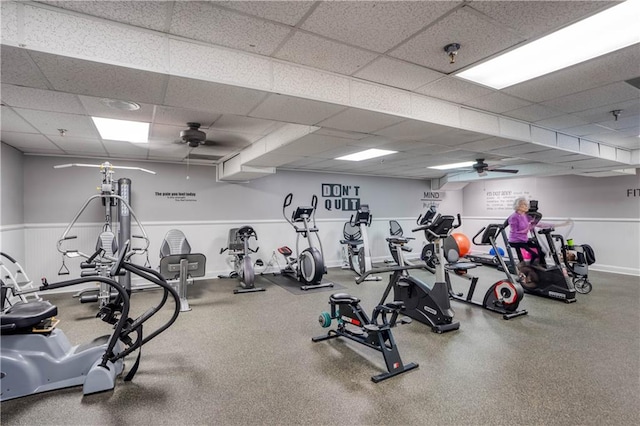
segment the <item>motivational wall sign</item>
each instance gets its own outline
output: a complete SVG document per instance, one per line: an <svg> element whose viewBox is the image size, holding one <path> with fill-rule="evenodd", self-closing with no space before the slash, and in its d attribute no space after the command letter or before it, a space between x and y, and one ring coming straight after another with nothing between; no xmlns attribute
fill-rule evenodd
<svg viewBox="0 0 640 426"><path fill-rule="evenodd" d="M179 202L196 202L197 200L195 192L160 192L156 191L155 194L156 197L161 197Z"/></svg>
<svg viewBox="0 0 640 426"><path fill-rule="evenodd" d="M429 208L432 206L438 208L440 203L445 197L446 193L442 191L424 191L421 200L422 204L422 208L425 209Z"/></svg>
<svg viewBox="0 0 640 426"><path fill-rule="evenodd" d="M498 190L493 191L486 191L486 209L491 211L500 210L513 210L513 204L516 198L521 197L529 198L529 191Z"/></svg>
<svg viewBox="0 0 640 426"><path fill-rule="evenodd" d="M322 190L322 195L325 209L329 211L335 210L344 211L355 211L359 209L360 205L360 186L325 183L321 184Z"/></svg>

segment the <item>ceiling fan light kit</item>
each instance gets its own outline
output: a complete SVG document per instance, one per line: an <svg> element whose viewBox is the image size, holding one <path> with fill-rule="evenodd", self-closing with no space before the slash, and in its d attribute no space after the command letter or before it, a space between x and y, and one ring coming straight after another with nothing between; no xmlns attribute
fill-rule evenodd
<svg viewBox="0 0 640 426"><path fill-rule="evenodd" d="M180 136L183 142L188 144L191 147L197 147L206 140L206 133L199 130L201 124L194 122L187 122L188 129L180 131Z"/></svg>

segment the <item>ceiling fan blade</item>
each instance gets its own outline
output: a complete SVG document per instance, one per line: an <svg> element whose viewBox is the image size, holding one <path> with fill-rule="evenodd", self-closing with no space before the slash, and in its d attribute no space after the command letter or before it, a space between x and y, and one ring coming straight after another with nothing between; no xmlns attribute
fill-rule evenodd
<svg viewBox="0 0 640 426"><path fill-rule="evenodd" d="M496 172L507 173L516 174L520 171L519 170L511 169L494 169L490 171Z"/></svg>

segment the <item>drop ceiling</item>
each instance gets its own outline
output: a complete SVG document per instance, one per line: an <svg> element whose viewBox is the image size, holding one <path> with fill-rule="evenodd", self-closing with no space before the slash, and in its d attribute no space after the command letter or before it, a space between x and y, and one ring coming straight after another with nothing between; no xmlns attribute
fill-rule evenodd
<svg viewBox="0 0 640 426"><path fill-rule="evenodd" d="M2 1L1 61L2 141L27 154L94 157L111 160L162 161L216 164L223 180L251 179L282 169L324 171L447 181L465 181L479 178L474 172L432 170L428 166L483 158L489 165L520 169L518 176L572 174L599 176L640 168L640 91L636 80L640 75L640 48L638 44L499 91L456 78L457 72L614 5L613 1L404 1L382 2L356 1L186 1L62 1L22 2ZM102 140L89 117L94 116L151 122L148 145ZM180 141L180 131L191 121L200 122L209 142L194 149ZM334 159L369 147L399 151L387 157L354 163ZM136 112L110 108L104 99L131 101L141 106ZM452 41L462 45L452 65L443 48ZM512 176L491 172L487 178Z"/></svg>

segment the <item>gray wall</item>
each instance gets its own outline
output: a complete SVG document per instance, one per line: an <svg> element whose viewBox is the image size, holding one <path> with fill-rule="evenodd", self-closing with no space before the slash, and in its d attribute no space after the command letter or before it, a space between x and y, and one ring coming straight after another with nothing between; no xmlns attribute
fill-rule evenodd
<svg viewBox="0 0 640 426"><path fill-rule="evenodd" d="M194 252L204 253L207 257L207 276L213 276L231 270L228 256L218 253L227 243L228 229L243 224L252 224L258 233L260 250L255 257L268 261L278 247L285 245L296 249L296 234L282 216L283 199L290 191L294 194L293 204L286 210L289 218L295 206L310 204L313 193L318 196L317 221L327 266L342 265L342 227L353 212L336 209L336 200L356 198L370 206L374 220L368 232L373 260L381 260L389 257L386 239L389 233L388 220L397 219L407 231L411 228L419 214L427 208L430 201L423 198L430 187L427 181L333 174L279 171L274 175L241 184L216 182L216 167L156 163L116 161L117 166L141 167L155 171L155 175L129 170L115 170L115 179L126 176L132 179L131 205L152 241L149 249L151 265L157 267L159 247L167 231L173 228L181 229L187 237ZM98 160L31 156L24 156L25 239L27 266L43 275L56 275L62 261L56 249L57 241L87 199L97 193L102 177L99 168L77 167L54 169L55 165L72 163L99 164ZM69 234L78 238L64 243L65 248L91 253L104 220L104 209L97 198L87 208ZM461 212L462 208L462 191L439 192L443 211ZM323 197L322 184L337 184L344 193L337 197ZM418 249L422 244L419 237L412 242ZM66 263L75 269L75 258ZM145 258L135 258L141 263Z"/></svg>
<svg viewBox="0 0 640 426"><path fill-rule="evenodd" d="M482 227L491 222L501 222L512 213L512 200L519 195L538 200L540 212L544 215L542 220L558 224L568 219L573 219L573 226L556 227L557 233L574 239L577 244L590 244L596 252L596 263L591 268L606 271L636 275L640 275L640 175L625 175L621 176L599 178L578 176L563 176L481 181L467 185L463 191L463 208L465 219L464 232L471 237ZM482 252L480 247L473 248Z"/></svg>
<svg viewBox="0 0 640 426"><path fill-rule="evenodd" d="M0 226L12 225L16 225L24 223L24 206L23 202L24 198L23 173L23 156L21 152L6 144L2 143L0 147L1 152L0 159L0 177L1 203Z"/></svg>
<svg viewBox="0 0 640 426"><path fill-rule="evenodd" d="M579 176L542 177L502 180L492 180L469 184L463 189L463 208L466 216L491 216L502 215L506 218L513 211L511 208L490 210L491 202L488 200L499 198L510 199L521 193L531 199L539 200L540 211L546 216L559 217L618 218L640 218L640 175L621 176L598 178ZM635 196L628 196L628 189L636 189ZM497 192L510 192L510 194L502 196L493 195Z"/></svg>
<svg viewBox="0 0 640 426"><path fill-rule="evenodd" d="M285 195L290 192L294 193L293 206L310 204L312 194L318 195L319 203L317 218L348 218L352 212L337 210L333 206L337 197L322 197L322 183L352 186L345 198L356 198L356 185L359 189L357 198L368 204L376 217L417 217L423 210L422 199L430 184L426 181L317 173L302 173L290 171L279 171L274 175L241 184L215 182L215 167L190 165L188 172L185 165L117 161L115 165L141 167L155 171L156 175L127 170L115 170L114 178L129 177L132 181L132 206L140 219L146 221L238 220L249 221L256 219L271 220L282 220L282 203ZM77 167L54 169L54 165L73 163L100 164L98 160L27 156L24 161L25 175L25 223L57 223L70 221L85 200L92 195L100 193L96 190L101 181L101 175L98 168ZM102 209L87 209L83 222L102 220ZM330 211L324 207L328 199L334 208ZM182 194L186 196L163 194Z"/></svg>

